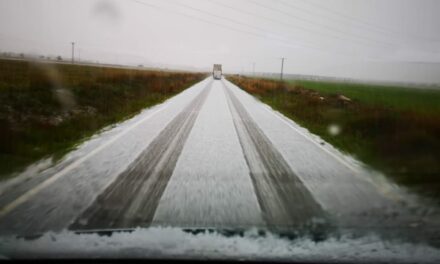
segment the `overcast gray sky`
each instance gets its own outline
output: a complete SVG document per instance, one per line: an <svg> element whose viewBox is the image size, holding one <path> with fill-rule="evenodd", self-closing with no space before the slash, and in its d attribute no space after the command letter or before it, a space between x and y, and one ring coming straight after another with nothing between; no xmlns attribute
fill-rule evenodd
<svg viewBox="0 0 440 264"><path fill-rule="evenodd" d="M434 0L267 0L0 0L0 51L10 51L70 57L71 41L76 41L76 54L83 59L115 63L140 64L163 67L183 66L209 69L213 63L221 63L227 72L250 72L254 63L256 72L280 72L280 57L286 57L285 73L310 74L382 80L428 82L440 83L440 1Z"/></svg>

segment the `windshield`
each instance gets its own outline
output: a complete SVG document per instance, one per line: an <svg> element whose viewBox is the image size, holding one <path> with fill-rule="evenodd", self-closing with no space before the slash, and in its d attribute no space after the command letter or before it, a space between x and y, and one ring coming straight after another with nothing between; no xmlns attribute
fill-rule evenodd
<svg viewBox="0 0 440 264"><path fill-rule="evenodd" d="M140 258L339 262L440 262L440 20L438 16L440 2L427 0L352 1L338 0L184 0L76 0L1 0L0 5L0 257L15 259L64 258Z"/></svg>

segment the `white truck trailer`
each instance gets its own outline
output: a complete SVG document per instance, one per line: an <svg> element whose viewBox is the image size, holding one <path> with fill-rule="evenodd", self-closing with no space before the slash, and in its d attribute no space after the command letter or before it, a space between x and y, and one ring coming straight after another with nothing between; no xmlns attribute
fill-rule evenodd
<svg viewBox="0 0 440 264"><path fill-rule="evenodd" d="M213 73L212 71L213 77L214 79L219 80L221 79L222 75L222 65L220 64L214 64L213 69Z"/></svg>

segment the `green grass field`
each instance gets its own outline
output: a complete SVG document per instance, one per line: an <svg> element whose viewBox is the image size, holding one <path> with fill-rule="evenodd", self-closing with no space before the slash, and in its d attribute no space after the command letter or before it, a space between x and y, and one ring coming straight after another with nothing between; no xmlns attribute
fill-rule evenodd
<svg viewBox="0 0 440 264"><path fill-rule="evenodd" d="M349 98L354 99L366 104L393 107L397 109L429 113L440 113L440 89L438 90L422 88L404 88L400 87L377 85L349 83L319 82L317 81L292 80L287 82L314 90L324 94L342 94Z"/></svg>
<svg viewBox="0 0 440 264"><path fill-rule="evenodd" d="M81 141L92 135L104 127L132 116L145 108L159 103L206 77L204 73L164 72L59 64L36 63L32 62L7 60L0 60L0 179L11 176L13 172L19 171L32 162L48 156L60 157Z"/></svg>
<svg viewBox="0 0 440 264"><path fill-rule="evenodd" d="M258 79L230 76L230 80L240 87L253 95L341 150L353 156L376 169L383 172L397 182L430 197L434 197L440 202L440 90L421 90L405 88L376 86L339 83L326 83L306 81L294 81L282 82L265 79ZM335 135L329 132L329 128L336 125L340 128L340 133Z"/></svg>

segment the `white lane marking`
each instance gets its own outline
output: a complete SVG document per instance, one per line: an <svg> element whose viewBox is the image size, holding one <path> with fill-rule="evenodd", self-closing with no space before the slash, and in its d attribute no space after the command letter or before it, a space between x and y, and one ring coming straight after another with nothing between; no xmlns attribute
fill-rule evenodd
<svg viewBox="0 0 440 264"><path fill-rule="evenodd" d="M278 113L265 104L264 103L262 108L276 117L289 127L294 130L315 145L326 152L326 153L330 155L337 160L343 165L347 167L349 169L356 173L360 171L356 168L355 168L340 157L330 151L311 138L295 127L286 120ZM256 99L252 97L254 100Z"/></svg>
<svg viewBox="0 0 440 264"><path fill-rule="evenodd" d="M7 214L15 208L22 204L28 200L42 190L53 183L64 175L77 167L86 160L99 152L116 141L120 138L125 135L137 126L148 119L167 108L169 106L165 106L151 113L123 131L104 144L93 150L83 157L77 160L60 171L54 175L23 194L19 197L7 205L3 207L0 211L0 218L4 217Z"/></svg>

